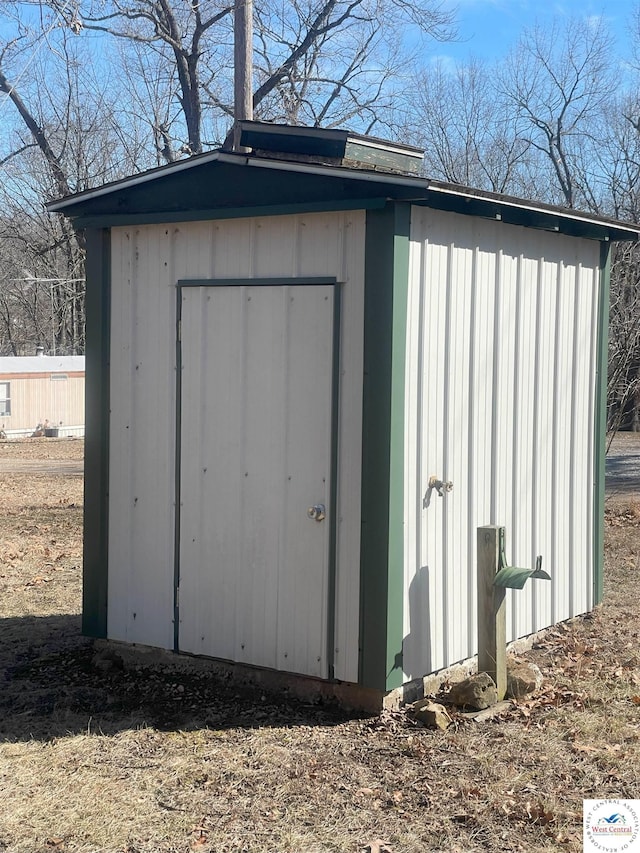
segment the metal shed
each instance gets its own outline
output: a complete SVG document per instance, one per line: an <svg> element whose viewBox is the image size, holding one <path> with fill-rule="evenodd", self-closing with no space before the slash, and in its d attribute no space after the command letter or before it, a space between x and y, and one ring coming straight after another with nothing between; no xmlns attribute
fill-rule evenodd
<svg viewBox="0 0 640 853"><path fill-rule="evenodd" d="M31 435L37 425L47 423L58 436L84 436L85 382L85 356L39 356L12 356L0 357L0 428L9 438Z"/></svg>
<svg viewBox="0 0 640 853"><path fill-rule="evenodd" d="M250 153L210 152L50 204L85 231L87 246L87 435L83 625L86 634L385 691L475 654L475 527L506 525L512 561L530 565L542 553L553 581L520 591L509 601L508 640L521 637L592 608L601 597L605 403L609 252L612 240L637 240L637 229L613 220L421 178L418 150L344 132L242 123L242 141ZM454 485L442 498L428 485L433 476Z"/></svg>

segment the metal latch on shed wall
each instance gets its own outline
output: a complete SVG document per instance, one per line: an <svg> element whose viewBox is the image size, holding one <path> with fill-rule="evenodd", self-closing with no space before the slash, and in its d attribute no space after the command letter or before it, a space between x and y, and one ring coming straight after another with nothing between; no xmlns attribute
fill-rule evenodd
<svg viewBox="0 0 640 853"><path fill-rule="evenodd" d="M444 481L433 474L429 479L428 484L428 489L435 489L439 497L443 497L445 493L451 492L453 489L453 481Z"/></svg>

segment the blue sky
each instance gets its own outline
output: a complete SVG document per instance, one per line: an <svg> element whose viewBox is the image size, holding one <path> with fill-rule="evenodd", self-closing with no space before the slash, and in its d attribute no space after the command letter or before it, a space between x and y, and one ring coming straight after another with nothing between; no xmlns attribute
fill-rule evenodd
<svg viewBox="0 0 640 853"><path fill-rule="evenodd" d="M615 53L623 59L628 55L630 42L629 28L632 14L639 0L557 0L467 0L453 0L458 9L459 41L455 44L443 44L435 47L434 53L447 59L464 61L471 56L487 60L497 59L503 56L516 41L523 27L532 25L537 21L543 25L555 17L585 17L603 16L616 40Z"/></svg>

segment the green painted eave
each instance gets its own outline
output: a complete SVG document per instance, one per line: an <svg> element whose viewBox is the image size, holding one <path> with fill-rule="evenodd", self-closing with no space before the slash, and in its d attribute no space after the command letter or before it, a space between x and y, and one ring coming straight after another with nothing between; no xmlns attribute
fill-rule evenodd
<svg viewBox="0 0 640 853"><path fill-rule="evenodd" d="M317 213L321 212L347 210L366 210L384 207L388 199L371 197L313 202L294 202L275 204L258 204L239 207L221 207L202 209L196 207L183 210L163 210L132 212L113 214L104 213L95 215L89 214L74 217L75 228L92 228L208 221L251 217Z"/></svg>
<svg viewBox="0 0 640 853"><path fill-rule="evenodd" d="M607 241L639 240L640 232L636 226L599 216L415 176L390 174L384 171L214 151L162 167L49 203L48 210L68 215L78 227L107 227L120 224L162 222L257 215L273 215L298 211L370 208L375 200L402 201L431 208L580 237Z"/></svg>
<svg viewBox="0 0 640 853"><path fill-rule="evenodd" d="M266 161L234 155L221 154L221 156L185 161L190 168L167 167L53 203L48 208L54 212L62 212L74 220L77 226L106 226L119 224L189 220L200 218L223 218L261 214L272 215L293 211L368 208L373 200L386 198L390 191L411 196L411 188L390 186L383 180L357 180L349 176L348 170L326 167L320 170L302 167L290 169L278 161Z"/></svg>

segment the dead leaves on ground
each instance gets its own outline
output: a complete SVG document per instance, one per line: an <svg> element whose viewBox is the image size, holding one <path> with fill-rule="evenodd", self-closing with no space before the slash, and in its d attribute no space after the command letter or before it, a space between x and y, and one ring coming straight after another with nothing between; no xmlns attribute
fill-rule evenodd
<svg viewBox="0 0 640 853"><path fill-rule="evenodd" d="M51 582L55 579L50 574L65 569L68 561L79 557L79 553L75 553L70 549L53 539L47 544L40 545L40 551L43 561L39 566L40 570L22 585L24 589L40 586ZM32 556L33 549L28 550L27 546L11 541L6 541L0 545L0 564L11 569L26 570L24 564L27 556Z"/></svg>
<svg viewBox="0 0 640 853"><path fill-rule="evenodd" d="M395 790L390 792L381 788L371 788L365 787L357 790L355 796L367 809L378 811L385 809L397 809L403 802L405 795L402 790Z"/></svg>
<svg viewBox="0 0 640 853"><path fill-rule="evenodd" d="M361 849L361 853L394 853L388 842L380 839L376 839L366 843Z"/></svg>
<svg viewBox="0 0 640 853"><path fill-rule="evenodd" d="M55 571L61 568L68 560L80 558L80 550L71 548L55 540L51 540L47 543L40 544L39 550L42 561L41 565L44 571ZM28 545L9 540L0 543L0 564L8 568L20 570L28 557L33 557L34 549ZM25 587L37 585L51 581L43 573L39 573L23 586Z"/></svg>
<svg viewBox="0 0 640 853"><path fill-rule="evenodd" d="M192 835L194 836L191 841L191 848L196 851L201 849L206 846L209 840L209 831L207 827L203 825L194 826L191 831Z"/></svg>
<svg viewBox="0 0 640 853"><path fill-rule="evenodd" d="M596 746L591 744L575 741L573 741L571 745L572 751L578 754L591 755L597 754L598 755L607 754L616 756L622 754L623 748L621 744L617 744L600 743Z"/></svg>
<svg viewBox="0 0 640 853"><path fill-rule="evenodd" d="M536 796L536 785L531 785L520 791L511 789L506 791L501 799L491 801L490 805L503 823L527 825L534 825L540 828L544 835L560 846L578 841L578 834L569 832L559 826L576 825L581 821L581 815L571 810L558 810L541 798ZM481 823L486 804L482 804L482 799L487 793L487 789L479 789L478 806L470 809L469 791L457 791L467 805L465 810L452 813L451 819L457 823L470 824Z"/></svg>
<svg viewBox="0 0 640 853"><path fill-rule="evenodd" d="M0 549L0 562L4 565L14 567L19 563L23 562L27 553L27 546L11 541L5 541Z"/></svg>
<svg viewBox="0 0 640 853"><path fill-rule="evenodd" d="M55 577L44 574L37 574L24 584L22 588L26 589L31 587L35 587L50 583L54 581ZM45 570L49 572L54 572L63 570L63 567L61 567L50 565L45 566Z"/></svg>
<svg viewBox="0 0 640 853"><path fill-rule="evenodd" d="M556 821L557 817L553 810L538 799L527 799L515 797L513 792L507 792L507 796L501 805L500 810L508 820L513 821L534 823L544 825L548 825Z"/></svg>
<svg viewBox="0 0 640 853"><path fill-rule="evenodd" d="M556 687L551 685L534 696L516 703L512 713L528 720L537 712L546 712L568 706L579 710L584 709L591 699L585 691L572 690L567 687Z"/></svg>
<svg viewBox="0 0 640 853"><path fill-rule="evenodd" d="M41 575L37 575L25 584L24 589L35 586L39 586L43 584L51 582L53 578Z"/></svg>
<svg viewBox="0 0 640 853"><path fill-rule="evenodd" d="M612 506L605 507L604 517L607 525L614 528L619 528L633 526L640 526L640 502L634 501L626 505L620 507Z"/></svg>

